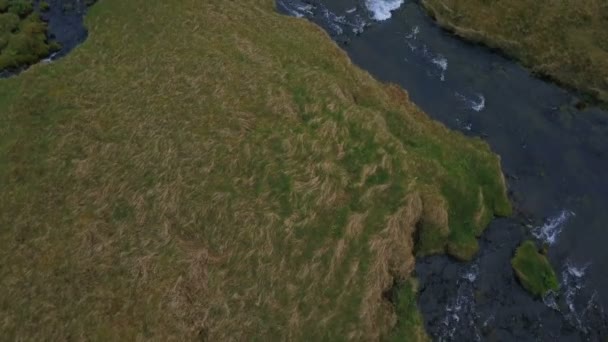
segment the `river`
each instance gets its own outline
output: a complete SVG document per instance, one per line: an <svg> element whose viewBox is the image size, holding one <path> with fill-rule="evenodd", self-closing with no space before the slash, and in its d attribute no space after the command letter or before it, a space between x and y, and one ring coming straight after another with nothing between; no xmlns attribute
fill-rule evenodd
<svg viewBox="0 0 608 342"><path fill-rule="evenodd" d="M608 113L592 106L581 109L577 95L538 78L516 63L486 48L465 42L439 28L425 13L416 1L386 0L277 0L277 9L284 14L307 18L323 27L345 50L356 64L382 81L397 83L407 90L412 100L433 118L467 135L482 137L502 159L516 213L513 217L494 220L480 240L481 251L472 263L459 263L444 255L418 259L415 275L420 281L419 307L424 317L427 330L433 339L441 341L595 341L608 337L607 319L603 309L608 307L608 190ZM561 280L560 292L542 300L533 298L516 281L509 261L519 244L530 237L549 246L549 257Z"/></svg>

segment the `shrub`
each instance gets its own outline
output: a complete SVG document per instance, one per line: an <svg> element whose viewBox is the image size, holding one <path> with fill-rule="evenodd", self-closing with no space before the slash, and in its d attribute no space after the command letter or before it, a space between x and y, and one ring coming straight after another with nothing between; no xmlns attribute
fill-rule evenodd
<svg viewBox="0 0 608 342"><path fill-rule="evenodd" d="M559 287L557 277L553 269L546 256L538 252L535 244L531 241L526 241L517 249L516 254L511 263L516 275L524 288L534 295L541 297L550 291L556 291Z"/></svg>
<svg viewBox="0 0 608 342"><path fill-rule="evenodd" d="M17 30L19 25L20 20L18 16L12 13L2 13L4 14L0 14L0 34L9 34Z"/></svg>
<svg viewBox="0 0 608 342"><path fill-rule="evenodd" d="M31 2L32 1L24 0L14 0L9 3L9 9L8 7L9 12L13 13L19 16L20 17L24 18L26 17L33 12L33 6Z"/></svg>
<svg viewBox="0 0 608 342"><path fill-rule="evenodd" d="M0 12L6 12L8 10L8 6L9 6L8 0L0 0Z"/></svg>
<svg viewBox="0 0 608 342"><path fill-rule="evenodd" d="M24 65L32 64L57 49L57 45L48 45L46 34L47 26L40 18L38 14L32 14L20 21L18 16L13 13L0 14L0 70L7 68L13 68Z"/></svg>
<svg viewBox="0 0 608 342"><path fill-rule="evenodd" d="M0 51L8 44L9 36L6 34L0 34Z"/></svg>

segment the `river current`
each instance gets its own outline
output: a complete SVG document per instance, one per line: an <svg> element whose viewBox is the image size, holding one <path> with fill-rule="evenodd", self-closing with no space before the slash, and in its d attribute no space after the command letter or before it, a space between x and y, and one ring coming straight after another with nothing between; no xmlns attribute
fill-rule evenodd
<svg viewBox="0 0 608 342"><path fill-rule="evenodd" d="M420 281L419 305L429 334L437 341L600 341L608 337L608 320L603 308L608 308L608 179L608 112L588 106L580 111L579 98L574 94L536 77L515 62L485 48L465 42L438 27L414 0L277 0L277 8L281 13L309 19L324 28L344 49L355 63L382 81L397 83L407 90L412 100L433 118L467 135L482 137L501 158L516 213L513 217L494 220L480 239L481 251L472 263L459 263L444 255L418 259L415 275ZM522 241L530 238L549 246L549 257L560 278L561 290L541 300L533 298L516 282L510 263L515 250Z"/></svg>

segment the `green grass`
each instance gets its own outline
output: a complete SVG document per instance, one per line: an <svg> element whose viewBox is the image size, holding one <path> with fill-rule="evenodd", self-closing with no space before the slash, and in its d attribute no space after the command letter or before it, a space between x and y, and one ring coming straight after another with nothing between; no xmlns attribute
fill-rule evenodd
<svg viewBox="0 0 608 342"><path fill-rule="evenodd" d="M511 262L515 273L523 287L535 296L541 297L550 291L557 291L559 288L559 283L556 275L546 256L540 253L533 241L525 241L517 250L515 255Z"/></svg>
<svg viewBox="0 0 608 342"><path fill-rule="evenodd" d="M534 71L567 86L580 90L592 100L608 104L608 2L592 0L568 0L564 1L536 0L513 0L509 1L487 0L425 0L421 2L441 24L467 39L493 46L518 59Z"/></svg>
<svg viewBox="0 0 608 342"><path fill-rule="evenodd" d="M467 236L474 241L492 215L510 213L499 161L484 142L448 130L422 113L399 87L383 85L355 66L321 29L306 21L276 14L273 0L219 1L104 0L91 9L86 20L90 37L70 55L54 63L34 66L17 77L0 81L0 281L0 329L7 340L74 339L123 340L145 339L274 340L374 340L399 336L406 340L424 339L410 288L395 307L382 295L396 284L407 283L414 266L414 234L417 228L440 229L445 239L434 246L437 253Z"/></svg>
<svg viewBox="0 0 608 342"><path fill-rule="evenodd" d="M409 341L414 340L423 341L429 339L425 336L423 319L419 311L417 305L417 298L418 284L416 279L411 278L405 283L398 286L395 295L392 299L395 303L395 309L398 321L396 327L391 337L391 341Z"/></svg>
<svg viewBox="0 0 608 342"><path fill-rule="evenodd" d="M39 14L34 12L33 4L31 0L0 0L0 71L7 69L13 69L33 64L37 62L59 48L58 44L47 41L47 24L41 20ZM44 7L44 2L39 6Z"/></svg>

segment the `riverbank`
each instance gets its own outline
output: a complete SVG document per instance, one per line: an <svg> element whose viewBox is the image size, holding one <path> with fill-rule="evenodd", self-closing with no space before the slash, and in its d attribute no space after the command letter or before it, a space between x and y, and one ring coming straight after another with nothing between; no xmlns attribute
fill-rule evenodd
<svg viewBox="0 0 608 342"><path fill-rule="evenodd" d="M410 99L435 119L467 135L483 137L501 157L503 169L509 181L509 193L515 204L515 217L494 220L480 238L480 251L471 263L462 263L445 256L418 258L415 273L419 281L419 303L428 333L435 339L448 341L499 340L534 341L538 339L584 341L600 339L608 334L605 311L608 306L608 275L603 271L608 265L608 252L602 242L608 239L607 222L608 179L602 175L608 166L608 114L597 107L581 107L579 97L551 83L539 79L517 63L482 46L464 41L436 25L416 2L404 2L400 8L391 12L388 20L377 22L362 1L348 0L317 1L307 7L293 0L290 14L307 18L323 27L341 46L356 64L380 80L399 84L407 90ZM547 246L547 257L557 273L560 289L556 295L541 299L531 296L518 282L512 271L511 261L521 243L530 239Z"/></svg>
<svg viewBox="0 0 608 342"><path fill-rule="evenodd" d="M480 43L503 52L507 55L520 61L535 73L583 94L588 102L599 103L605 108L608 102L608 5L588 0L572 2L544 3L533 0L519 0L500 3L477 0L456 1L452 0L422 0L421 3L434 19L443 27L469 41Z"/></svg>
<svg viewBox="0 0 608 342"><path fill-rule="evenodd" d="M34 65L24 74L0 81L0 182L4 195L0 203L0 237L0 294L3 336L9 339L81 338L119 340L154 339L267 340L372 340L400 333L396 338L426 339L414 302L416 287L410 275L414 267L413 234L421 224L442 225L448 220L468 242L494 214L506 214L510 208L499 162L486 143L447 129L424 114L399 87L383 85L355 66L326 34L309 22L277 15L272 1L195 1L104 0L92 8L85 21L91 35L81 46L57 63ZM407 284L391 296L390 290L398 283Z"/></svg>
<svg viewBox="0 0 608 342"><path fill-rule="evenodd" d="M41 62L51 62L66 55L87 38L87 31L84 25L84 16L88 8L94 4L94 0L79 1L75 0L31 0L17 1L0 0L0 79L13 76L25 70L31 65ZM8 19L11 25L6 25ZM2 5L3 1L7 6Z"/></svg>

